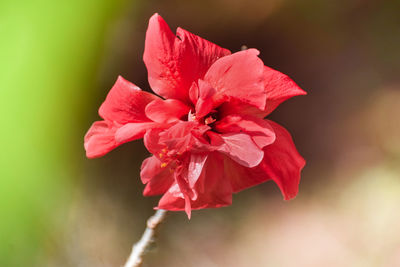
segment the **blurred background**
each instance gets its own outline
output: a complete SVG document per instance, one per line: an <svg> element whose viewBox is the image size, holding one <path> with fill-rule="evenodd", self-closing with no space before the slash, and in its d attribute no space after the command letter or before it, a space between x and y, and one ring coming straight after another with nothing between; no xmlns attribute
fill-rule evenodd
<svg viewBox="0 0 400 267"><path fill-rule="evenodd" d="M179 26L233 51L239 50L242 45L259 48L264 64L288 74L310 95L291 99L282 105L269 117L289 129L301 154L307 159L298 197L290 202L283 201L277 186L271 181L235 195L233 206L214 210L195 211L189 222L184 213L171 213L162 227L157 247L147 255L145 266L204 267L227 266L353 266L400 266L400 2L396 0L352 0L332 1L310 0L211 0L195 1L129 0L65 1L35 0L24 1L0 0L0 143L0 266L81 267L108 267L121 266L129 254L132 244L138 240L159 197L145 198L140 194L144 187L139 180L139 168L142 160L148 155L141 141L126 144L100 159L87 160L84 153L83 137L92 122L99 119L97 110L119 74L146 90L150 90L142 57L148 19L155 12L160 13L173 29Z"/></svg>

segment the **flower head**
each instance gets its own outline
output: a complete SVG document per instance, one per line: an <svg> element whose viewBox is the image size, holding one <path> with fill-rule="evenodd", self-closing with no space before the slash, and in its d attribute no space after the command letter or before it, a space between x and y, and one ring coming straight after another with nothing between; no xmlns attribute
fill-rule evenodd
<svg viewBox="0 0 400 267"><path fill-rule="evenodd" d="M156 95L143 91L120 76L99 109L99 114L104 120L93 123L85 137L85 147L88 158L93 158L102 156L123 143L142 138L146 147L152 155L143 161L141 169L141 179L146 186L143 194L147 196L156 195L163 195L157 208L171 210L185 210L189 217L192 209L212 208L230 205L232 201L232 194L268 180L274 180L279 187L285 199L290 199L296 196L301 172L305 162L296 149L289 133L281 126L264 118L282 102L293 96L307 94L287 76L264 65L258 56L259 50L251 49L233 53L193 34L180 28L173 34L167 24L159 15L155 13L150 20L146 36L145 49L143 58L147 68L149 84Z"/></svg>

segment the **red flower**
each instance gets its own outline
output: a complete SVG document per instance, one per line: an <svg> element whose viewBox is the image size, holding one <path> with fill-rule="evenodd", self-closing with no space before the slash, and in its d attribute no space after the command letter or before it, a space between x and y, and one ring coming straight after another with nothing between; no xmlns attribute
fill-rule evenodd
<svg viewBox="0 0 400 267"><path fill-rule="evenodd" d="M143 91L133 84L119 77L99 110L99 115L105 120L95 122L85 136L85 148L89 159L102 156L123 143L144 137L144 145L154 155L144 160L141 170L141 179L146 185L143 195L147 196L163 194L157 208L171 210L185 210L190 218L191 209L213 208L230 205L232 201L232 194L271 179L276 182L286 200L293 198L297 193L301 170L306 163L298 153L288 132L281 126L263 118L270 113L282 102L294 96L307 94L287 76L266 66L258 57L259 51L252 49L233 53L178 27L176 37L161 17L156 13L150 20L146 36L144 59L148 72L148 79L153 91L161 97Z"/></svg>

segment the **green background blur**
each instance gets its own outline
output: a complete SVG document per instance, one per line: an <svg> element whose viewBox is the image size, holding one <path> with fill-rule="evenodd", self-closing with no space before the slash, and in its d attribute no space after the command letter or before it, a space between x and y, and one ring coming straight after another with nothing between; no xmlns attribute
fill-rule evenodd
<svg viewBox="0 0 400 267"><path fill-rule="evenodd" d="M145 198L140 195L143 188L138 177L140 163L148 155L140 141L127 144L101 159L86 160L83 148L83 137L92 122L98 119L97 110L119 73L145 90L149 90L142 55L147 22L152 13L159 12L173 29L180 26L233 51L239 50L242 44L259 49L264 63L291 76L309 95L288 101L272 114L272 118L290 130L301 153L307 160L299 195L293 202L283 202L275 184L267 183L237 194L231 207L214 210L196 211L190 223L182 213L171 214L163 228L157 251L148 254L147 266L400 266L400 84L400 2L371 0L327 1L308 0L298 1L281 0L131 1L126 0L68 1L22 1L0 0L0 145L0 266L121 266L128 254L132 243L139 238L145 222L158 198Z"/></svg>

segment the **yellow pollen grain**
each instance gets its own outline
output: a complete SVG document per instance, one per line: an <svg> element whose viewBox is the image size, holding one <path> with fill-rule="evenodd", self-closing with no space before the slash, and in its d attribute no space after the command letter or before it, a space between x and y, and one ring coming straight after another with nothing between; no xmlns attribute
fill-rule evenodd
<svg viewBox="0 0 400 267"><path fill-rule="evenodd" d="M165 168L167 165L167 163L161 163L161 168Z"/></svg>
<svg viewBox="0 0 400 267"><path fill-rule="evenodd" d="M159 153L159 157L162 158L163 157L163 153Z"/></svg>

